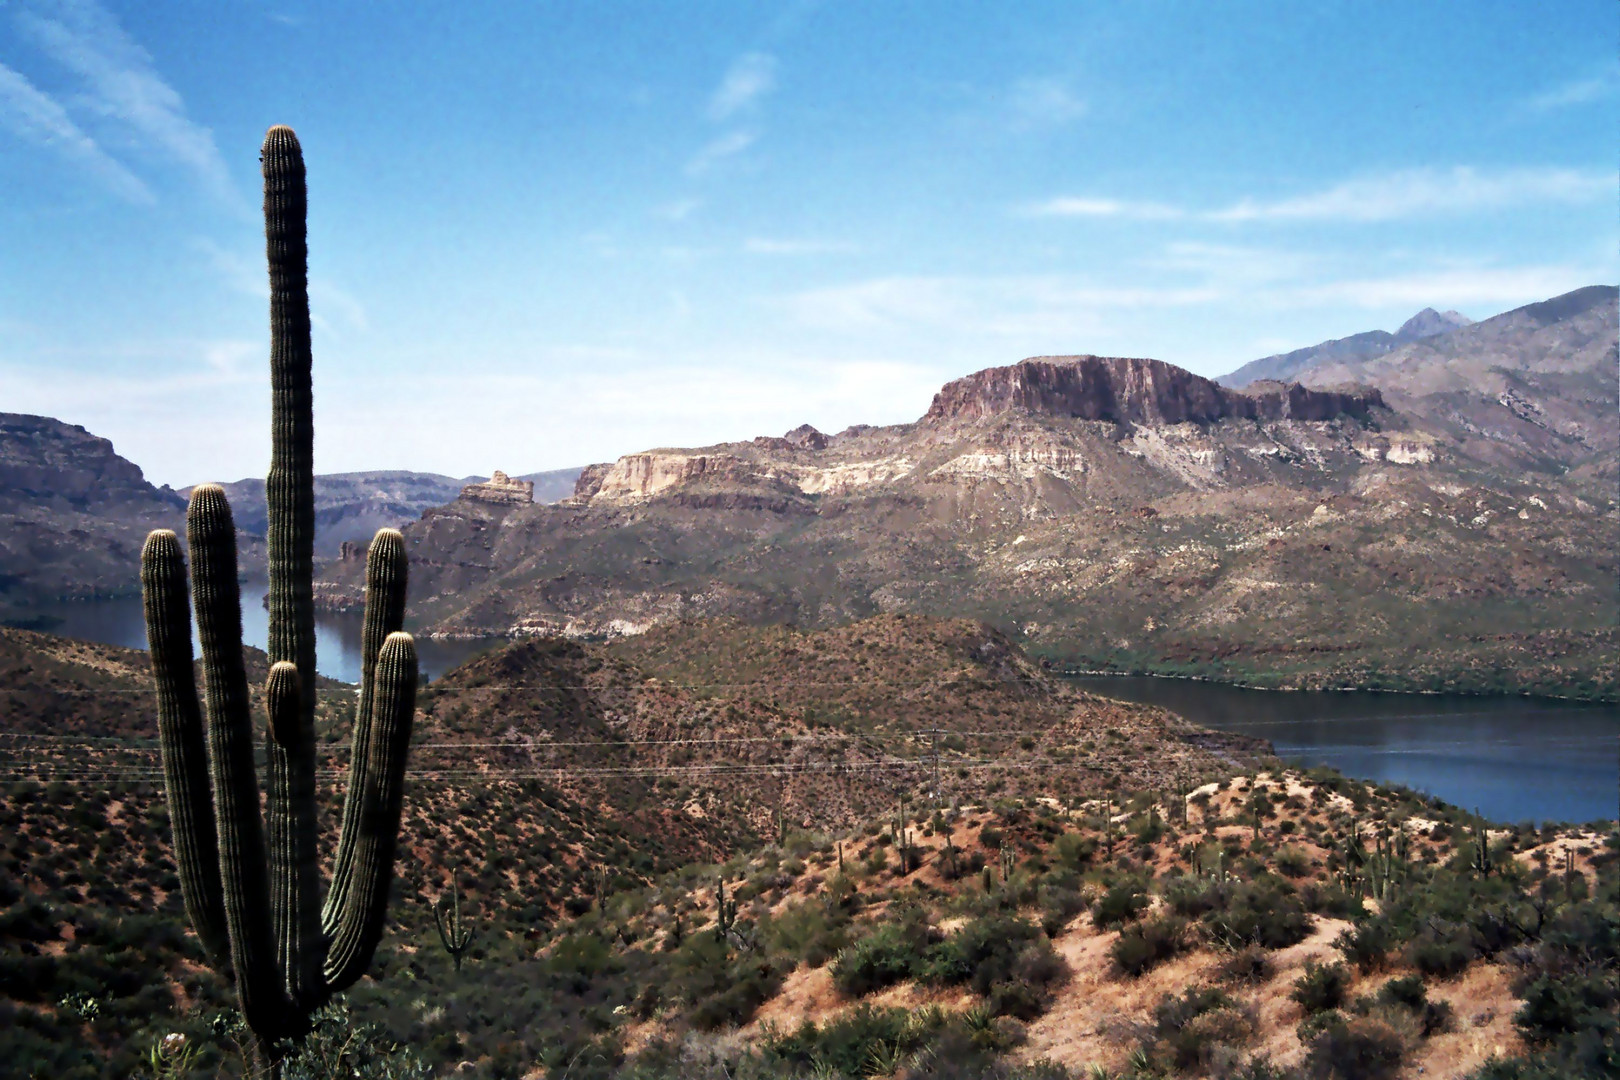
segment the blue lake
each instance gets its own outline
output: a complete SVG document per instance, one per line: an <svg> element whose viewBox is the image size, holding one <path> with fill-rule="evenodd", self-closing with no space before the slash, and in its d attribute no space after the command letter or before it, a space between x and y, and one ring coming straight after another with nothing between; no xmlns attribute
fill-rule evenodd
<svg viewBox="0 0 1620 1080"><path fill-rule="evenodd" d="M1615 818L1620 797L1620 712L1614 705L1588 705L1543 698L1397 694L1352 691L1290 692L1255 690L1190 680L1140 677L1082 677L1070 681L1093 693L1165 707L1200 725L1270 739L1279 757L1312 765L1329 765L1349 776L1408 786L1502 821L1586 821Z"/></svg>
<svg viewBox="0 0 1620 1080"><path fill-rule="evenodd" d="M37 608L38 618L30 620L30 627L65 636L144 650L147 646L141 600L139 596L90 602L62 602ZM359 613L317 614L317 671L329 677L356 684L360 678L360 649L362 617ZM505 643L499 640L446 641L417 638L420 668L432 680L480 653ZM268 642L268 613L263 604L267 586L262 582L242 583L243 634L245 644L264 649Z"/></svg>
<svg viewBox="0 0 1620 1080"><path fill-rule="evenodd" d="M1094 693L1166 707L1199 724L1269 739L1283 759L1332 766L1350 776L1409 786L1502 821L1586 821L1615 818L1620 797L1620 710L1611 705L1585 705L1540 698L1394 694L1361 692L1282 692L1253 690L1190 680L1131 677L1081 677L1070 681ZM144 625L139 598L121 600L57 604L41 610L38 628L72 637L144 649ZM317 617L317 667L323 674L351 683L359 680L361 619L358 613ZM448 641L417 640L423 671L433 679L476 655L502 644L500 640ZM263 584L243 584L244 637L248 644L265 647L268 631Z"/></svg>

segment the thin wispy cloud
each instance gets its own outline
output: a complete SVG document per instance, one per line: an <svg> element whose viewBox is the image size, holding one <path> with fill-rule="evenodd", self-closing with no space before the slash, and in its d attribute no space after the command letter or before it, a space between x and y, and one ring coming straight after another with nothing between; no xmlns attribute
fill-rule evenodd
<svg viewBox="0 0 1620 1080"><path fill-rule="evenodd" d="M1179 219L1188 216L1186 210L1165 204L1100 197L1078 196L1060 196L1023 208L1023 214L1036 217L1123 218L1153 220Z"/></svg>
<svg viewBox="0 0 1620 1080"><path fill-rule="evenodd" d="M91 0L58 0L33 6L18 13L17 24L44 53L83 80L88 90L79 103L105 120L123 124L136 143L187 168L216 197L241 209L246 205L233 183L211 132L188 117L183 97L156 71L152 56L123 30L114 17Z"/></svg>
<svg viewBox="0 0 1620 1080"><path fill-rule="evenodd" d="M693 198L686 198L671 201L655 207L653 212L656 216L672 222L684 221L702 205L700 200Z"/></svg>
<svg viewBox="0 0 1620 1080"><path fill-rule="evenodd" d="M1478 305L1523 303L1563 294L1604 277L1599 268L1566 264L1513 267L1463 267L1372 278L1348 279L1279 290L1278 298L1292 306L1354 306L1363 308Z"/></svg>
<svg viewBox="0 0 1620 1080"><path fill-rule="evenodd" d="M1351 179L1316 192L1277 200L1244 199L1221 208L1197 209L1159 203L1089 196L1062 196L1024 207L1023 214L1039 217L1114 218L1145 220L1196 220L1227 223L1309 221L1364 223L1489 211L1532 204L1585 204L1613 196L1618 181L1615 173L1563 168L1531 167L1490 171L1464 167L1414 169Z"/></svg>
<svg viewBox="0 0 1620 1080"><path fill-rule="evenodd" d="M710 171L718 164L736 156L749 148L757 139L757 135L750 131L733 131L718 136L703 146L687 163L686 171L689 175L698 176Z"/></svg>
<svg viewBox="0 0 1620 1080"><path fill-rule="evenodd" d="M121 198L137 204L151 204L157 201L147 185L108 153L76 123L60 103L39 89L23 75L0 63L0 125L22 138L53 149L89 172Z"/></svg>
<svg viewBox="0 0 1620 1080"><path fill-rule="evenodd" d="M1010 121L1015 130L1027 130L1063 126L1084 116L1087 110L1086 102L1078 97L1064 80L1055 78L1024 78L1016 81L1008 91L1007 100Z"/></svg>
<svg viewBox="0 0 1620 1080"><path fill-rule="evenodd" d="M850 332L929 327L987 335L1072 340L1078 335L1095 332L1100 312L1126 308L1181 307L1212 302L1223 294L1211 286L1169 287L1100 287L1086 281L1062 275L1007 275L1003 276L894 276L799 292L787 301L788 310L800 321L817 329Z"/></svg>
<svg viewBox="0 0 1620 1080"><path fill-rule="evenodd" d="M308 281L312 326L333 337L342 337L345 332L364 333L371 329L369 316L363 303L349 291L326 278L315 276ZM269 290L263 255L230 250L205 237L193 238L192 246L231 291L268 302Z"/></svg>
<svg viewBox="0 0 1620 1080"><path fill-rule="evenodd" d="M1101 284L1081 276L1061 274L1018 275L890 276L801 291L781 301L791 318L814 330L857 336L897 333L906 336L944 334L960 340L1016 339L1040 350L1072 349L1074 343L1099 338L1121 319L1157 318L1156 312L1186 312L1189 318L1206 317L1212 307L1240 307L1272 317L1288 311L1510 306L1561 294L1602 278L1602 268L1574 263L1513 266L1467 265L1433 266L1387 275L1338 274L1317 260L1255 250L1188 249L1175 247L1145 261L1142 283ZM1191 273L1187 283L1164 284L1150 272L1170 264Z"/></svg>
<svg viewBox="0 0 1620 1080"><path fill-rule="evenodd" d="M785 256L799 256L852 253L858 250L858 245L842 241L805 239L786 239L759 237L750 237L744 241L743 250L750 254Z"/></svg>
<svg viewBox="0 0 1620 1080"><path fill-rule="evenodd" d="M751 52L739 57L728 70L709 101L708 116L716 122L724 122L752 108L776 87L777 60L769 54Z"/></svg>
<svg viewBox="0 0 1620 1080"><path fill-rule="evenodd" d="M1534 203L1584 203L1615 194L1616 174L1554 168L1522 168L1484 172L1464 166L1448 170L1418 169L1347 181L1321 192L1273 202L1246 200L1209 216L1218 221L1282 220L1326 220L1372 222L1419 216L1480 211Z"/></svg>
<svg viewBox="0 0 1620 1080"><path fill-rule="evenodd" d="M1597 74L1564 82L1534 95L1525 101L1524 106L1530 112L1545 112L1602 101L1620 95L1620 64L1614 64Z"/></svg>

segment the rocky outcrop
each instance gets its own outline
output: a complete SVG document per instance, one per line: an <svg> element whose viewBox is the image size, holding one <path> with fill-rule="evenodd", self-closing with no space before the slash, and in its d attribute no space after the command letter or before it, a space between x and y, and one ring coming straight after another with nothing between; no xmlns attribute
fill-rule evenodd
<svg viewBox="0 0 1620 1080"><path fill-rule="evenodd" d="M614 463L597 463L586 466L581 470L575 483L573 495L569 501L587 501L596 495L601 489L604 482Z"/></svg>
<svg viewBox="0 0 1620 1080"><path fill-rule="evenodd" d="M49 417L0 413L0 617L58 598L85 599L133 594L138 588L139 551L147 530L160 527L184 530L185 499L174 491L149 484L138 466L115 453L112 443L81 428ZM251 567L254 553L248 551L242 561Z"/></svg>
<svg viewBox="0 0 1620 1080"><path fill-rule="evenodd" d="M686 487L700 481L734 484L748 484L758 479L754 465L729 454L715 454L657 451L626 455L613 464L602 479L596 495L609 499L647 498L673 488Z"/></svg>
<svg viewBox="0 0 1620 1080"><path fill-rule="evenodd" d="M1264 383L1243 392L1231 390L1176 366L1150 359L1087 356L1030 358L1008 367L986 369L949 383L937 393L923 422L982 419L1011 411L1147 426L1187 423L1207 424L1230 418L1266 420L1327 420L1341 415L1362 416L1383 402L1376 390L1328 391L1310 390L1296 384Z"/></svg>
<svg viewBox="0 0 1620 1080"><path fill-rule="evenodd" d="M361 561L372 536L382 527L399 528L418 519L426 510L452 502L471 477L456 478L445 475L399 470L378 470L315 475L314 481L315 513L315 553L318 558L342 557L343 545L351 541L359 548ZM264 479L250 478L223 485L239 530L263 536L268 526Z"/></svg>
<svg viewBox="0 0 1620 1080"><path fill-rule="evenodd" d="M84 428L44 416L0 413L0 506L22 503L35 508L47 505L100 512L122 507L140 513L184 510L185 498L169 489L156 487L145 480L141 468L116 453L110 440L92 434Z"/></svg>
<svg viewBox="0 0 1620 1080"><path fill-rule="evenodd" d="M500 470L495 470L490 481L471 484L462 488L460 498L470 501L499 505L527 505L533 502L534 482L512 479Z"/></svg>
<svg viewBox="0 0 1620 1080"><path fill-rule="evenodd" d="M829 444L830 438L811 425L805 424L786 433L784 438L787 443L798 448L816 451L825 449Z"/></svg>

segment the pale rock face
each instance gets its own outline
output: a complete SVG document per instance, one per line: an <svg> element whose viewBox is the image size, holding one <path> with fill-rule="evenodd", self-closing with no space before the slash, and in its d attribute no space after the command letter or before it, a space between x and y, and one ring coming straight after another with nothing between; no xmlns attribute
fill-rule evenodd
<svg viewBox="0 0 1620 1080"><path fill-rule="evenodd" d="M1416 464L1427 464L1434 461L1435 453L1432 444L1415 439L1392 439L1385 455L1386 459L1392 463L1405 465Z"/></svg>
<svg viewBox="0 0 1620 1080"><path fill-rule="evenodd" d="M663 493L702 481L733 482L749 481L786 484L806 494L839 494L908 476L916 466L908 457L900 456L818 465L779 461L760 463L729 454L696 454L657 451L627 455L609 467L598 489L588 497L609 502L629 502L654 498Z"/></svg>
<svg viewBox="0 0 1620 1080"><path fill-rule="evenodd" d="M1002 481L1013 479L1031 480L1041 473L1065 480L1076 479L1087 470L1081 454L1071 448L1023 446L999 451L978 451L960 455L932 470L929 476Z"/></svg>
<svg viewBox="0 0 1620 1080"><path fill-rule="evenodd" d="M1225 466L1224 457L1218 449L1204 443L1195 425L1187 425L1187 429L1137 427L1126 446L1133 452L1158 468L1177 477L1194 489L1199 490L1220 486Z"/></svg>
<svg viewBox="0 0 1620 1080"><path fill-rule="evenodd" d="M1435 458L1435 452L1431 441L1423 437L1408 435L1383 436L1356 443L1353 448L1362 459L1372 462L1383 461L1398 465L1422 465L1432 463Z"/></svg>
<svg viewBox="0 0 1620 1080"><path fill-rule="evenodd" d="M915 468L914 462L903 456L863 461L857 461L832 466L782 470L792 475L786 477L806 494L842 494L861 488L884 483L909 475Z"/></svg>
<svg viewBox="0 0 1620 1080"><path fill-rule="evenodd" d="M610 501L642 499L707 478L733 480L746 478L752 471L747 463L731 455L715 455L648 452L623 456L610 467L595 496Z"/></svg>

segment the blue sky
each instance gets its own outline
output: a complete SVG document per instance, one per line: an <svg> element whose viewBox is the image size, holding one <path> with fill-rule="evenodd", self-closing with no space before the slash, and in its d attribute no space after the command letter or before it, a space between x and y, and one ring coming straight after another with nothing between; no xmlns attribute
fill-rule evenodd
<svg viewBox="0 0 1620 1080"><path fill-rule="evenodd" d="M404 467L460 474L565 467L652 447L915 419L944 380L1033 354L1154 356L1212 376L1266 354L1399 322L1426 305L1481 317L1590 283L1620 280L1615 139L1620 90L1620 6L1609 0L1506 3L698 3L350 4L0 0L0 410L50 413L105 435L160 483L263 476L268 456L265 292L256 151L268 124L294 125L309 160L319 470Z"/></svg>

